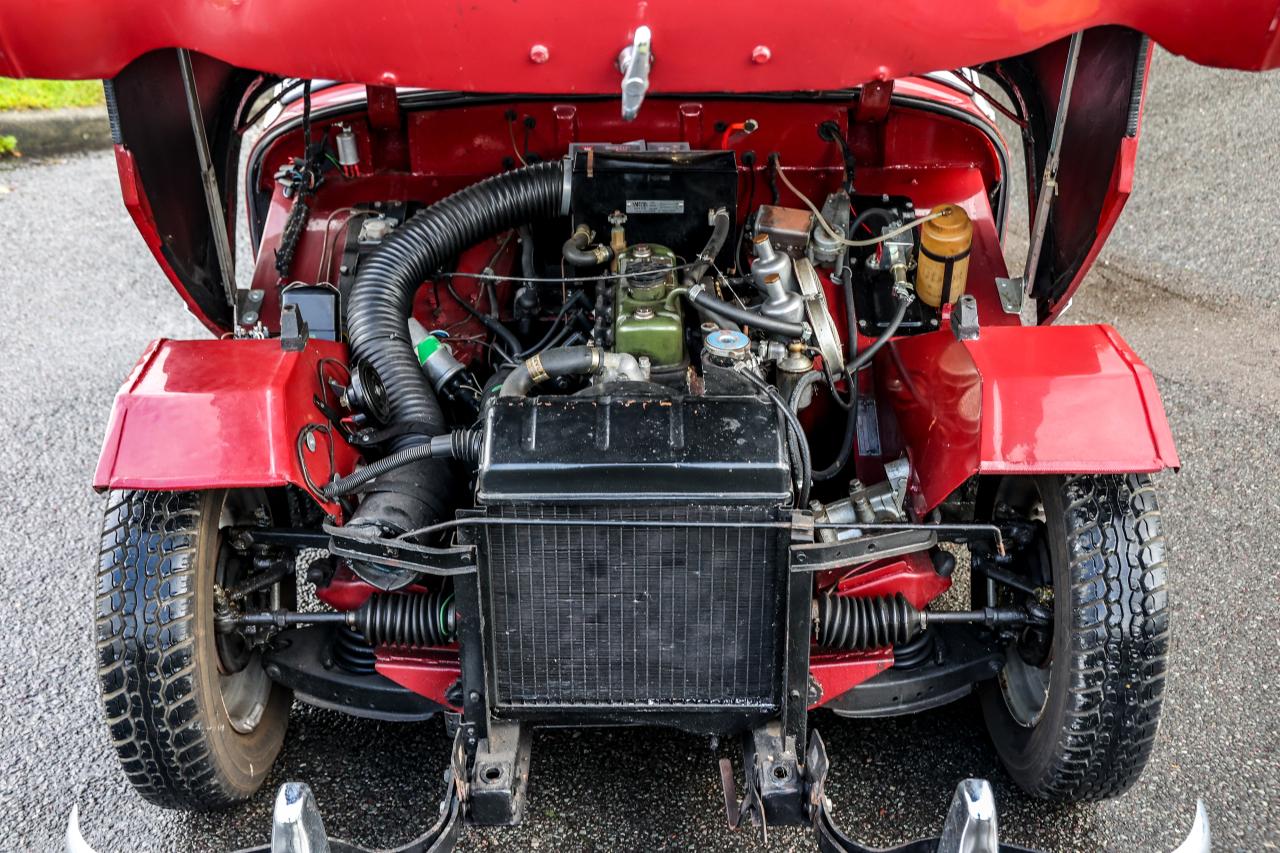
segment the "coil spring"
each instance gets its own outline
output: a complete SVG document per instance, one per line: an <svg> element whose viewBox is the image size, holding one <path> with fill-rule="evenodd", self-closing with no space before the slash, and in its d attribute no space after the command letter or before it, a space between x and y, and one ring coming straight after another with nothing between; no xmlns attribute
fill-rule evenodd
<svg viewBox="0 0 1280 853"><path fill-rule="evenodd" d="M924 628L924 620L920 612L900 592L892 597L886 596L860 598L825 595L818 599L817 641L820 647L838 650L865 650L883 648L907 643Z"/></svg>
<svg viewBox="0 0 1280 853"><path fill-rule="evenodd" d="M371 646L383 645L422 648L444 645L456 637L456 612L451 591L437 591L423 594L374 594L352 614L353 625Z"/></svg>

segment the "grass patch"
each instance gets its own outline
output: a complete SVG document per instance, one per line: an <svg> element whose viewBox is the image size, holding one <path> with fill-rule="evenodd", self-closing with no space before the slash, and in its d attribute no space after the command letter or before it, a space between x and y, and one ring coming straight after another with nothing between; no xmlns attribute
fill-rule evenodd
<svg viewBox="0 0 1280 853"><path fill-rule="evenodd" d="M15 136L0 134L0 157L9 156L20 156L17 147L17 140Z"/></svg>
<svg viewBox="0 0 1280 853"><path fill-rule="evenodd" d="M50 109L68 107L96 106L105 102L101 82L96 80L80 81L60 81L0 78L0 110Z"/></svg>

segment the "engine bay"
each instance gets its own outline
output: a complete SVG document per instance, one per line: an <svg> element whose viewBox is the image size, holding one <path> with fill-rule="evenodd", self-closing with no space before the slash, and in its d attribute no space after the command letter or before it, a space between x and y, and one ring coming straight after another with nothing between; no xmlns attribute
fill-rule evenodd
<svg viewBox="0 0 1280 853"><path fill-rule="evenodd" d="M911 194L859 190L901 182L891 169L858 168L848 140L856 130L829 119L815 124L803 153L822 152L824 165L789 167L780 152L694 147L689 141L573 142L556 162L564 182L544 215L458 249L415 292L405 332L453 430L477 426L513 370L547 350L588 347L601 356L589 371L536 376L526 392L539 398L624 395L642 398L760 394L763 382L804 425L819 476L807 485L795 470L795 505L807 506L811 493L848 494L825 484L843 478L879 480L895 449L885 445L868 363L889 338L939 330L953 316L975 322L978 304L995 324L1017 320L991 311L992 288L965 284L992 270L996 221L989 202L1003 191L971 166L960 182L971 194L918 210ZM335 120L307 159L280 157L285 137L265 146L258 174L277 159L255 282L263 297L262 311L249 314L237 334L262 337L277 333L261 319L274 309L303 321L311 338L348 339L347 315L360 272L425 204L407 197L376 197L389 178L370 169L378 133ZM385 390L355 383L350 426L372 451L388 413ZM526 150L534 116L505 112L513 146L522 127L526 147L503 159L502 167L543 159ZM720 142L753 143L762 122L751 119L714 125ZM356 369L356 376L376 385L379 371ZM854 370L851 343L864 360ZM559 105L555 114L587 111ZM917 194L931 204L936 188ZM864 456L871 472L855 470Z"/></svg>
<svg viewBox="0 0 1280 853"><path fill-rule="evenodd" d="M983 122L929 113L925 100L868 115L836 103L652 102L638 123L619 128L604 104L451 105L393 112L348 94L288 108L249 156L251 233L260 242L252 289L239 308L233 335L315 355L316 405L327 423L306 422L297 432L296 462L321 519L326 555L306 572L331 614L224 610L221 624L271 652L283 683L321 703L376 706L386 698L354 701L295 650L319 646L347 680L382 676L464 719L665 723L700 732L736 732L778 716L803 729L801 690L808 670L812 704L825 704L894 661L927 655L923 608L948 588L954 560L938 548L937 522L965 504L920 507L898 417L905 373L884 369L894 341L974 338L978 323L1018 324L998 301L1003 162ZM1029 619L1020 608L988 608L959 615L988 626ZM290 630L318 636L284 654L276 648ZM929 134L934 122L954 123L954 133Z"/></svg>

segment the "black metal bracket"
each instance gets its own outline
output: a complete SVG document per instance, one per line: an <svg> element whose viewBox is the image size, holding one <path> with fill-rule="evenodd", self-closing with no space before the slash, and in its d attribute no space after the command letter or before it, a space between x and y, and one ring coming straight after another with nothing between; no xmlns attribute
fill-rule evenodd
<svg viewBox="0 0 1280 853"><path fill-rule="evenodd" d="M804 787L802 771L793 739L784 735L781 721L775 720L753 730L743 736L742 748L744 779L743 799L738 800L730 758L721 758L719 767L729 828L736 829L746 820L760 827L764 841L768 841L768 826L801 825L806 822L807 810L804 803Z"/></svg>
<svg viewBox="0 0 1280 853"><path fill-rule="evenodd" d="M331 650L337 625L326 624L288 630L277 634L263 659L267 674L272 680L292 689L297 699L308 704L368 719L403 722L427 720L444 710L440 705L374 672L363 673L351 672L333 663Z"/></svg>
<svg viewBox="0 0 1280 853"><path fill-rule="evenodd" d="M323 528L330 538L328 545L330 552L334 555L400 571L418 572L440 576L451 576L475 573L477 560L475 548L467 544L440 548L423 545L403 539L382 537L373 532L327 524Z"/></svg>
<svg viewBox="0 0 1280 853"><path fill-rule="evenodd" d="M856 537L831 541L800 542L791 545L791 568L793 572L813 572L836 568L846 568L882 559L930 549L937 544L937 535L931 531L920 529L908 529L865 534Z"/></svg>
<svg viewBox="0 0 1280 853"><path fill-rule="evenodd" d="M977 779L966 779L959 784L953 798L940 836L912 841L889 848L873 848L851 839L838 827L831 813L831 804L825 793L825 783L830 764L822 738L815 730L810 737L804 766L805 798L808 817L814 827L818 848L823 853L963 853L1037 853L1031 849L999 843L994 795L988 781Z"/></svg>
<svg viewBox="0 0 1280 853"><path fill-rule="evenodd" d="M228 529L227 534L232 544L245 550L258 546L273 546L291 549L306 549L310 548L327 549L329 545L329 536L322 531L300 528L266 528L246 526Z"/></svg>
<svg viewBox="0 0 1280 853"><path fill-rule="evenodd" d="M830 699L823 707L842 717L875 718L915 713L950 703L970 694L981 681L994 677L1003 668L1005 649L989 633L979 630L975 625L941 624L927 628L935 643L927 659L912 667L893 667Z"/></svg>
<svg viewBox="0 0 1280 853"><path fill-rule="evenodd" d="M490 720L487 729L487 736L479 740L471 776L469 818L473 824L492 826L511 826L520 823L525 812L530 763L531 741L531 727L518 722Z"/></svg>

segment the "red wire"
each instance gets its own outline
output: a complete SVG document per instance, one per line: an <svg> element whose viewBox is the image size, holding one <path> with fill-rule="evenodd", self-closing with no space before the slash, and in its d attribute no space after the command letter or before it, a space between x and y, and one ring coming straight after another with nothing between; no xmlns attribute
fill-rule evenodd
<svg viewBox="0 0 1280 853"><path fill-rule="evenodd" d="M870 236L876 236L872 230L867 223L868 222L863 221L862 226L867 232ZM858 215L856 210L850 202L850 210L855 219Z"/></svg>

